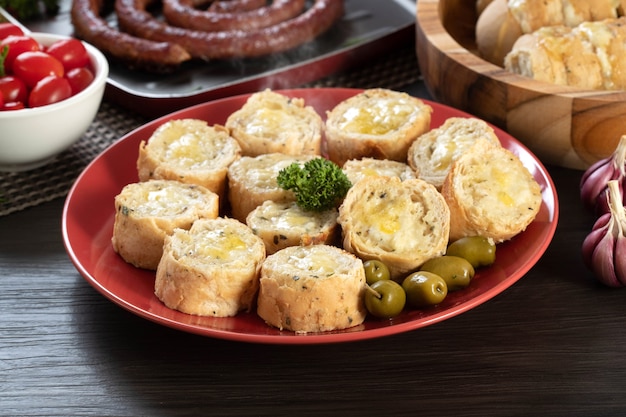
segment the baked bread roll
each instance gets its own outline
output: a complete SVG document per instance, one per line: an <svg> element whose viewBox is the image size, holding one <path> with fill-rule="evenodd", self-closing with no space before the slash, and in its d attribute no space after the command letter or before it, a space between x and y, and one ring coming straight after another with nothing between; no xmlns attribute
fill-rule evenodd
<svg viewBox="0 0 626 417"><path fill-rule="evenodd" d="M227 174L228 182L228 198L230 202L232 216L245 224L247 215L255 208L268 200L279 202L288 202L295 201L296 197L294 191L282 189L277 182L278 172L295 162L305 163L314 156L294 156L278 153L250 157L244 156L229 166Z"/></svg>
<svg viewBox="0 0 626 417"><path fill-rule="evenodd" d="M383 159L366 158L349 160L343 165L342 169L352 184L354 184L364 178L372 176L380 176L397 177L403 180L416 178L416 173L407 163Z"/></svg>
<svg viewBox="0 0 626 417"><path fill-rule="evenodd" d="M552 26L559 26L574 27L583 22L603 20L609 18L616 18L622 9L623 0L500 0L493 0L484 10L477 20L476 27L476 40L479 53L483 58L499 66L503 66L505 56L511 51L516 40L522 35L531 33L543 27Z"/></svg>
<svg viewBox="0 0 626 417"><path fill-rule="evenodd" d="M258 315L270 325L283 330L289 330L301 333L330 331L348 328L362 324L366 316L363 300L365 288L365 275L362 261L354 255L334 246L323 245L294 246L283 249L268 257L262 265L257 311Z"/></svg>
<svg viewBox="0 0 626 417"><path fill-rule="evenodd" d="M441 192L450 210L450 240L453 241L466 236L480 236L491 238L497 243L507 240L524 230L535 218L539 211L542 201L541 188L516 155L504 148L493 144L481 138L454 163L443 185Z"/></svg>
<svg viewBox="0 0 626 417"><path fill-rule="evenodd" d="M432 108L420 100L405 93L384 89L369 89L343 101L328 112L325 126L327 151L330 160L341 166L348 160L368 157L393 160L405 162L408 148L415 138L429 129L431 118Z"/></svg>
<svg viewBox="0 0 626 417"><path fill-rule="evenodd" d="M339 210L339 223L342 227L344 248L365 260L378 259L384 262L389 268L393 279L398 279L415 270L430 258L441 255L445 252L449 238L450 214L447 206L442 196L435 187L420 179L412 179L401 181L396 177L370 177L357 182L349 191Z"/></svg>
<svg viewBox="0 0 626 417"><path fill-rule="evenodd" d="M319 212L306 211L300 208L295 202L285 203L279 203L272 201L266 201L249 213L245 223L251 228L253 232L264 241L267 254L272 254L288 246L305 246L317 244L334 244L339 229L337 221L338 213L336 209Z"/></svg>
<svg viewBox="0 0 626 417"><path fill-rule="evenodd" d="M263 243L248 227L234 219L224 218L213 219L196 221L189 230L177 229L165 241L163 255L156 272L155 295L168 307L189 314L203 316L226 317L234 316L241 311L251 311L258 291L258 282L261 265L265 258L265 248Z"/></svg>
<svg viewBox="0 0 626 417"><path fill-rule="evenodd" d="M219 210L219 200L217 195L203 187L169 180L152 180L144 182L127 184L115 198L115 215L112 240L113 249L127 262L137 267L155 270L162 255L164 240L166 236L172 233L175 228L189 229L195 220L206 218L217 218Z"/></svg>
<svg viewBox="0 0 626 417"><path fill-rule="evenodd" d="M224 127L217 125L209 127L205 121L194 119L182 119L167 122L158 127L147 142L141 141L137 165L140 182L150 179L166 179L201 185L216 193L222 198L224 194L226 185L225 181L228 166L241 156L241 150L237 142L232 138Z"/></svg>
<svg viewBox="0 0 626 417"><path fill-rule="evenodd" d="M494 131L485 121L476 118L452 117L447 119L440 127L433 129L417 138L409 149L407 158L409 166L419 173L418 177L440 189L452 163L480 138L484 138L498 145L500 144L499 140Z"/></svg>
<svg viewBox="0 0 626 417"><path fill-rule="evenodd" d="M505 59L505 68L510 71L540 81L561 85L573 86L586 89L596 89L613 90L626 88L626 17L593 22L585 22L574 28L562 26L545 27L519 38Z"/></svg>
<svg viewBox="0 0 626 417"><path fill-rule="evenodd" d="M253 156L277 152L292 155L321 155L323 121L318 113L310 106L305 106L304 100L300 98L291 98L268 89L251 95L243 107L229 116L225 125L230 131L232 135L239 143L245 156Z"/></svg>

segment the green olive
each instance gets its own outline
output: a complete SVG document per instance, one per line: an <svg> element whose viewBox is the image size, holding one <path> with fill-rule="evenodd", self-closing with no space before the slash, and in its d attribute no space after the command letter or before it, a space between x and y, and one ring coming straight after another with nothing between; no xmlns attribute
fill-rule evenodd
<svg viewBox="0 0 626 417"><path fill-rule="evenodd" d="M382 261L378 260L368 260L363 263L365 271L366 281L370 285L377 281L390 279L390 273L388 268Z"/></svg>
<svg viewBox="0 0 626 417"><path fill-rule="evenodd" d="M447 285L444 279L440 276L430 272L424 271L418 271L407 276L403 281L402 286L406 293L407 303L412 306L418 308L426 307L436 305L442 302L447 295L448 291Z"/></svg>
<svg viewBox="0 0 626 417"><path fill-rule="evenodd" d="M421 266L420 270L423 271L431 272L443 278L447 285L449 291L454 291L462 289L468 286L471 280L474 276L475 271L470 262L463 258L455 256L446 255L438 257L429 260Z"/></svg>
<svg viewBox="0 0 626 417"><path fill-rule="evenodd" d="M365 294L365 305L369 313L378 318L391 318L396 316L402 312L406 303L406 293L400 284L392 280L382 280L376 282L369 286L368 290Z"/></svg>
<svg viewBox="0 0 626 417"><path fill-rule="evenodd" d="M470 262L474 268L491 265L495 262L496 254L496 246L492 239L480 236L472 236L468 237L464 237L450 244L447 250L447 255L462 257Z"/></svg>

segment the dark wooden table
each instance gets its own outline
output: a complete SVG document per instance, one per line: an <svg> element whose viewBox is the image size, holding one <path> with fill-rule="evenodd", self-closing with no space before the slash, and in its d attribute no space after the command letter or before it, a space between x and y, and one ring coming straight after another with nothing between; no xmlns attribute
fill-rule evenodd
<svg viewBox="0 0 626 417"><path fill-rule="evenodd" d="M228 341L188 334L143 320L106 300L81 277L65 253L61 235L62 198L0 217L0 415L7 416L304 416L308 415L495 416L626 416L626 290L609 290L596 283L581 261L580 247L595 218L583 210L578 193L579 171L548 166L558 191L561 210L559 224L552 243L539 263L508 290L471 311L429 327L397 335L358 342L306 346L260 345ZM422 84L416 83L401 88L417 96L427 96Z"/></svg>
<svg viewBox="0 0 626 417"><path fill-rule="evenodd" d="M81 415L115 416L278 415L378 415L513 416L617 416L626 414L626 328L626 292L600 287L581 263L580 246L594 219L582 209L578 194L579 171L549 167L559 194L561 214L556 234L545 255L525 277L497 297L466 313L433 326L393 336L358 342L309 346L259 345L226 341L179 332L141 319L106 300L79 275L66 255L61 236L62 198L0 218L0 414L10 416L58 416ZM409 85L405 90L422 94L420 85Z"/></svg>

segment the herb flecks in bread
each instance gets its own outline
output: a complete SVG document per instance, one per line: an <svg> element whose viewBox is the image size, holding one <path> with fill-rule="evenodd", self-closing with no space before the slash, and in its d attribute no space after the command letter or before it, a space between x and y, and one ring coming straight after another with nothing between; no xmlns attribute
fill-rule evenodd
<svg viewBox="0 0 626 417"><path fill-rule="evenodd" d="M517 156L507 149L492 144L485 140L480 140L454 163L442 187L441 192L450 210L450 240L454 241L466 236L481 236L492 239L496 242L501 242L509 239L521 232L532 222L538 213L542 202L541 188Z"/></svg>
<svg viewBox="0 0 626 417"><path fill-rule="evenodd" d="M277 152L290 155L321 155L321 150L323 123L318 113L310 106L306 105L303 99L289 97L268 89L251 95L242 108L229 115L225 125L240 145L245 156L253 156Z"/></svg>
<svg viewBox="0 0 626 417"><path fill-rule="evenodd" d="M376 259L383 261L389 268L392 277L397 279L410 272L415 270L428 259L445 253L449 235L450 213L442 196L435 187L420 179L413 179L402 181L396 177L370 177L360 181L351 188L339 210L339 222L342 227L344 248L365 260Z"/></svg>
<svg viewBox="0 0 626 417"><path fill-rule="evenodd" d="M366 314L363 298L366 283L364 268L361 259L337 247L326 245L294 246L283 249L268 257L262 266L257 312L260 317L272 326L301 333L330 331L343 329L359 325L365 320Z"/></svg>
<svg viewBox="0 0 626 417"><path fill-rule="evenodd" d="M181 119L168 121L157 128L147 142L141 141L137 163L139 179L143 181L150 179L166 179L201 185L223 197L226 185L227 167L241 156L241 150L238 144L229 134L228 130L220 125L209 126L206 121L195 119Z"/></svg>
<svg viewBox="0 0 626 417"><path fill-rule="evenodd" d="M266 254L263 242L245 225L234 219L219 218L215 219L196 221L189 230L176 229L172 235L167 237L163 249L163 255L156 271L155 294L168 307L189 314L204 316L227 317L236 315L239 311L248 311L253 307L258 288L259 272Z"/></svg>
<svg viewBox="0 0 626 417"><path fill-rule="evenodd" d="M415 138L429 129L431 118L432 108L420 100L405 93L384 89L370 89L362 92L341 102L328 112L325 127L328 155L330 160L341 166L348 160L369 157L380 159L387 159L405 162L408 148Z"/></svg>

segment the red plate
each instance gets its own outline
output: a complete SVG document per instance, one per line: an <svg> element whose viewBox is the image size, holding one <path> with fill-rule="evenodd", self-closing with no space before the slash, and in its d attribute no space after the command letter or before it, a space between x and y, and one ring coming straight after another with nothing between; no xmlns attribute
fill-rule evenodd
<svg viewBox="0 0 626 417"><path fill-rule="evenodd" d="M339 331L301 335L268 327L255 313L243 313L231 318L213 318L188 315L165 307L154 295L154 273L137 269L123 261L113 250L110 242L114 217L114 198L126 184L138 181L136 167L139 142L149 138L156 127L168 120L179 118L197 118L206 120L211 124L223 124L229 114L241 107L249 95L242 95L193 106L157 119L131 132L112 145L90 163L74 184L66 200L63 213L62 228L65 247L74 265L89 283L103 295L120 306L144 318L169 327L196 334L231 340L260 343L289 344L307 344L344 342L380 337L408 331L434 324L467 311L496 296L520 279L540 258L547 248L555 232L558 218L558 200L552 180L541 163L525 146L500 129L495 130L503 145L519 156L541 186L543 201L538 216L525 232L498 246L496 263L489 268L478 271L471 285L462 291L451 293L441 305L427 310L408 310L392 320L379 320L368 318L361 326ZM280 91L288 96L301 97L322 115L341 101L361 91L354 89L298 89ZM432 127L440 126L448 117L469 115L458 110L432 102L426 102L433 107Z"/></svg>

